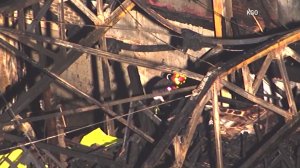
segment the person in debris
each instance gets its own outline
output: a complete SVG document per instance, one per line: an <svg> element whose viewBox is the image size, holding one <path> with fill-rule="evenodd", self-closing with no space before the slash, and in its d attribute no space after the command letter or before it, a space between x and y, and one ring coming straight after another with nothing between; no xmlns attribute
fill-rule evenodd
<svg viewBox="0 0 300 168"><path fill-rule="evenodd" d="M184 74L180 74L180 73L175 72L173 73L161 73L163 74L159 77L156 77L152 79L147 83L146 87L146 91L149 93L161 93L178 89L179 87L185 83L187 78L186 77ZM150 103L150 106L156 106L154 109L154 113L158 115L163 115L162 111L163 111L167 110L169 106L171 106L170 102L163 106L159 106L163 103L171 99L171 96L164 96L158 95L157 97L156 95ZM166 110L165 108L166 106Z"/></svg>

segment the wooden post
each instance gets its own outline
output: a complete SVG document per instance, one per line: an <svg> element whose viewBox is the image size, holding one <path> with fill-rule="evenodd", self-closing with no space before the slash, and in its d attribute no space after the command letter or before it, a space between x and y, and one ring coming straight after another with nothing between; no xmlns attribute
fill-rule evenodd
<svg viewBox="0 0 300 168"><path fill-rule="evenodd" d="M220 129L219 109L218 98L218 94L219 90L218 89L218 85L220 85L220 81L219 83L218 80L213 84L212 95L213 101L213 113L214 129L215 137L216 157L216 162L217 160L216 167L219 168L223 168L222 144L221 140ZM222 16L228 17L227 15L232 16L232 4L231 0L227 3L222 0L213 0L214 21L215 31L215 37L219 37L218 38L222 37L224 33L223 34ZM225 23L226 25L226 32L228 32L232 36L232 32L229 23ZM224 9L225 7L227 12L226 13ZM231 7L228 10L227 7Z"/></svg>
<svg viewBox="0 0 300 168"><path fill-rule="evenodd" d="M65 40L66 39L65 34L65 25L64 20L65 22L64 17L64 0L60 0L60 2L58 8L58 13L59 29L59 36L61 40ZM60 47L60 50L63 56L65 57L66 55L66 49L62 47Z"/></svg>
<svg viewBox="0 0 300 168"><path fill-rule="evenodd" d="M213 0L213 4L214 20L214 25L215 33L215 37L222 37L223 35L223 29L222 22L223 10L224 12L223 8L224 8L223 0Z"/></svg>
<svg viewBox="0 0 300 168"><path fill-rule="evenodd" d="M276 53L276 61L278 65L279 69L282 79L284 85L285 91L287 98L289 107L289 111L294 115L298 114L297 113L297 110L294 97L291 89L288 75L284 60L284 56L280 53L281 54L277 53L279 54ZM279 52L281 52L280 50Z"/></svg>
<svg viewBox="0 0 300 168"><path fill-rule="evenodd" d="M232 29L231 26L231 18L233 17L232 6L232 0L213 0L214 21L215 33L215 37L220 38L224 35L227 37L232 37L233 35ZM232 98L232 95L225 90L221 90L221 95L225 97ZM222 106L224 106L228 107L230 105L226 103L222 103ZM231 78L235 79L235 74L232 74L233 77ZM220 45L216 46L219 47L223 47ZM224 78L227 80L227 77ZM224 31L225 29L225 33Z"/></svg>
<svg viewBox="0 0 300 168"><path fill-rule="evenodd" d="M223 12L225 19L225 24L226 30L225 34L226 32L226 37L232 37L233 35L233 31L231 25L231 20L233 16L232 4L232 0L224 0L224 7L225 5L224 14Z"/></svg>
<svg viewBox="0 0 300 168"><path fill-rule="evenodd" d="M218 94L219 91L218 86L220 84L217 79L217 81L213 84L212 94L213 102L212 100L213 106L213 117L214 129L216 153L216 167L219 168L223 168L223 162L222 147L222 143L220 131L220 124L219 111Z"/></svg>
<svg viewBox="0 0 300 168"><path fill-rule="evenodd" d="M244 83L245 91L250 93L253 94L253 86L252 88L253 84L252 86L253 80L251 78L250 74L250 70L248 66L244 66L243 68L242 66L242 71L243 79Z"/></svg>

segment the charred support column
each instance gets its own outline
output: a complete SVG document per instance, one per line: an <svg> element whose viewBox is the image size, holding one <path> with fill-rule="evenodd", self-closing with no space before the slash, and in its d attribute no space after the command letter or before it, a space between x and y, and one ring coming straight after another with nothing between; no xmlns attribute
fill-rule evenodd
<svg viewBox="0 0 300 168"><path fill-rule="evenodd" d="M219 90L218 88L220 84L218 79L213 85L212 91L212 95L213 101L212 100L213 106L213 117L214 129L216 154L216 167L219 168L223 168L223 161L222 148L222 144L220 130L220 124L219 111L218 94Z"/></svg>
<svg viewBox="0 0 300 168"><path fill-rule="evenodd" d="M218 95L218 85L220 85L220 83L218 79L213 85L212 91L213 105L213 115L214 127L216 155L216 167L219 168L223 168L223 163L222 148L222 144L220 132L220 123L219 114ZM223 36L223 27L222 22L225 11L224 8L226 8L226 4L227 3L222 0L213 0L214 21L215 31L215 37L219 38Z"/></svg>

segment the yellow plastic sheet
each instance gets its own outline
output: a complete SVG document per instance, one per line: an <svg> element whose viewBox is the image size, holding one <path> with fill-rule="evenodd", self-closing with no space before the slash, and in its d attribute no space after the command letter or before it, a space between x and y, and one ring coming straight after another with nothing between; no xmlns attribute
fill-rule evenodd
<svg viewBox="0 0 300 168"><path fill-rule="evenodd" d="M89 133L83 137L80 143L81 144L89 147L95 144L95 145L104 146L108 146L116 142L117 140L117 138L112 136L110 136L106 134L99 128L97 128Z"/></svg>
<svg viewBox="0 0 300 168"><path fill-rule="evenodd" d="M10 163L8 162L7 161L8 158L11 162L15 162L22 156L23 150L19 149L16 149L11 152L3 155L0 155L0 168L8 168L10 167ZM19 163L17 167L20 168L27 168L27 166L23 164Z"/></svg>

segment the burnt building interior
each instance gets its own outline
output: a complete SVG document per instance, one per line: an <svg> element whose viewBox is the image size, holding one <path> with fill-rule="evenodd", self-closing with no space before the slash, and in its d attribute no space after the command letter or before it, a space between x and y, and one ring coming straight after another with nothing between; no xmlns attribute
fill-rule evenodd
<svg viewBox="0 0 300 168"><path fill-rule="evenodd" d="M300 120L298 112L300 105L300 53L299 41L300 1L296 0L0 0L0 168L16 167L21 168L67 167L72 168L182 168L300 168Z"/></svg>

